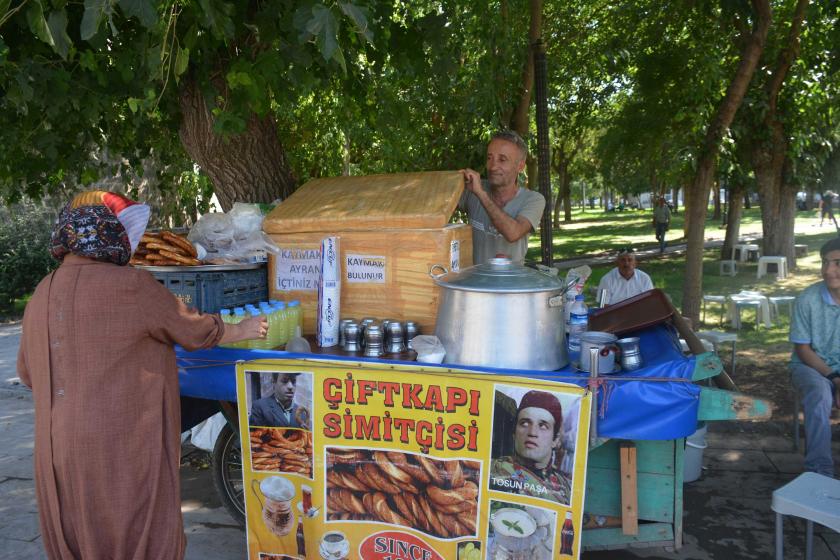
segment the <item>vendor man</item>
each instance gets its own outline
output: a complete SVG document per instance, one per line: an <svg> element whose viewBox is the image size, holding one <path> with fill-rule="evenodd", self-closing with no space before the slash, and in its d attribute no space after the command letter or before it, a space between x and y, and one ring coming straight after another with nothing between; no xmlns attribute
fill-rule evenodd
<svg viewBox="0 0 840 560"><path fill-rule="evenodd" d="M636 268L637 264L634 249L628 246L620 249L616 259L616 267L603 276L598 286L598 299L606 305L614 304L654 288L652 282L648 274Z"/></svg>
<svg viewBox="0 0 840 560"><path fill-rule="evenodd" d="M805 470L833 477L835 467L832 455L830 414L832 406L840 407L840 238L834 238L823 245L820 251L822 281L807 288L796 298L790 333L793 350L790 363L792 383L799 393L804 412L806 440Z"/></svg>
<svg viewBox="0 0 840 560"><path fill-rule="evenodd" d="M299 408L293 401L295 393L298 373L280 373L275 381L273 394L255 401L252 406L249 421L249 426L286 427L298 428L303 427L297 417Z"/></svg>
<svg viewBox="0 0 840 560"><path fill-rule="evenodd" d="M541 194L518 186L518 175L526 166L527 148L522 138L513 131L503 131L494 134L487 148L486 171L488 180L482 181L479 174L470 168L461 170L464 177L465 190L459 202L459 208L467 213L472 229L474 264L481 264L494 257L503 255L522 265L528 246L528 237L539 225L545 205L545 199Z"/></svg>
<svg viewBox="0 0 840 560"><path fill-rule="evenodd" d="M495 458L491 466L490 481L490 489L523 495L537 497L569 505L571 497L571 481L559 468L562 459L563 417L561 404L555 395L543 391L531 390L523 396L517 409L516 424L514 430L514 455Z"/></svg>

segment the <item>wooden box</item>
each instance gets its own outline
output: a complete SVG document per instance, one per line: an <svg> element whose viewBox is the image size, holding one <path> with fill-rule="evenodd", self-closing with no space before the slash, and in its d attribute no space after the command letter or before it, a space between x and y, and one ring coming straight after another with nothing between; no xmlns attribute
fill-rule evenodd
<svg viewBox="0 0 840 560"><path fill-rule="evenodd" d="M269 292L271 298L289 301L297 298L303 307L305 334L314 334L317 304L318 260L321 239L328 236L338 236L342 267L340 317L412 320L418 323L422 333L433 333L437 312L439 289L428 274L433 265L462 268L472 266L472 240L470 227L465 224L448 224L463 189L463 179L459 172L439 172L408 173L359 177L338 177L312 180L304 185L266 217L263 229L281 249L281 254L269 257Z"/></svg>

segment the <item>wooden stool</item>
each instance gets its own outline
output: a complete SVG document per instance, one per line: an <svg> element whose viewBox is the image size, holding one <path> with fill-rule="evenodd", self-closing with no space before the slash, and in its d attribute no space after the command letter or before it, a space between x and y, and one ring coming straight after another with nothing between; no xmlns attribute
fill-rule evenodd
<svg viewBox="0 0 840 560"><path fill-rule="evenodd" d="M806 520L806 544L805 559L811 560L813 551L813 522L817 523L840 533L840 509L837 505L840 501L840 481L826 476L811 472L805 472L789 483L773 492L771 508L776 514L775 529L775 559L780 560L784 559L783 528L783 519L785 515L800 517Z"/></svg>

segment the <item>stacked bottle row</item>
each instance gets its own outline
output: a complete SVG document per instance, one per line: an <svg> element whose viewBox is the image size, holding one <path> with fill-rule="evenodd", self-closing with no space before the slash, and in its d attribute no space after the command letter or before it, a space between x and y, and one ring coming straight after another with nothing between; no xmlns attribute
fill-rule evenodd
<svg viewBox="0 0 840 560"><path fill-rule="evenodd" d="M228 324L236 324L250 317L265 316L268 321L268 333L265 339L254 339L224 345L222 346L230 348L271 349L283 347L291 337L298 336L302 333L303 317L299 300L286 302L275 300L270 300L266 302L260 302L256 305L251 304L241 307L219 310L223 321Z"/></svg>

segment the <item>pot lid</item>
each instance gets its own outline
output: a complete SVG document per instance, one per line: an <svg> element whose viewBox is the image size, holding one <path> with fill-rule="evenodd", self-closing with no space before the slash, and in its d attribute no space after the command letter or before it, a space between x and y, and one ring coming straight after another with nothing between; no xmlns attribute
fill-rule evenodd
<svg viewBox="0 0 840 560"><path fill-rule="evenodd" d="M564 290L564 283L557 277L514 263L509 258L492 258L485 263L466 268L459 272L451 272L432 276L437 284L443 287L466 291L502 293L520 293ZM433 269L442 267L436 265Z"/></svg>

